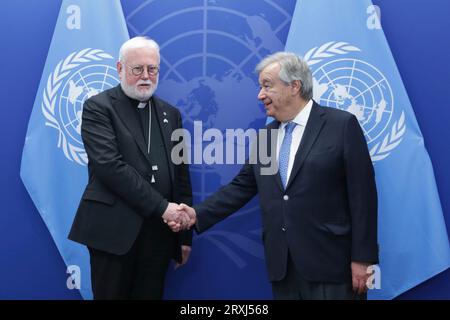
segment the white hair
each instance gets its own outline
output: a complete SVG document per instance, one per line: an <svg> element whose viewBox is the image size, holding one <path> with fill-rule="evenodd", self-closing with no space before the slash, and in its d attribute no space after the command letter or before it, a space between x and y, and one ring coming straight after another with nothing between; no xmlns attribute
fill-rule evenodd
<svg viewBox="0 0 450 320"><path fill-rule="evenodd" d="M280 64L279 79L288 84L295 80L299 80L301 84L300 96L306 100L312 99L313 95L313 84L311 72L307 63L296 54L289 52L278 52L264 58L256 67L255 70L259 75L265 68L271 64L276 63Z"/></svg>
<svg viewBox="0 0 450 320"><path fill-rule="evenodd" d="M119 59L120 63L125 61L126 54L130 49L149 48L156 50L159 59L160 55L160 52L159 54L160 49L159 46L156 41L147 37L143 36L139 36L132 38L123 43L120 49L119 54Z"/></svg>

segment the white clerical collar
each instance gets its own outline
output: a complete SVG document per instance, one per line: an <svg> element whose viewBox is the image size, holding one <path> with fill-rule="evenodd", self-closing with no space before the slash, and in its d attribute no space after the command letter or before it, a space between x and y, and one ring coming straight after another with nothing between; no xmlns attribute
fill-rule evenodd
<svg viewBox="0 0 450 320"><path fill-rule="evenodd" d="M142 109L146 107L148 103L149 102L140 102L138 106L137 107L138 109Z"/></svg>

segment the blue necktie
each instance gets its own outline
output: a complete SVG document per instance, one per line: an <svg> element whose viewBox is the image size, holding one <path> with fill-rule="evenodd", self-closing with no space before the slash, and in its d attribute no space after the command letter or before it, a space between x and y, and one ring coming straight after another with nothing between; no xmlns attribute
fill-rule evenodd
<svg viewBox="0 0 450 320"><path fill-rule="evenodd" d="M295 127L296 123L290 122L285 126L285 133L280 150L279 155L279 170L283 187L286 188L287 182L288 165L289 163L290 150L292 139L292 133Z"/></svg>

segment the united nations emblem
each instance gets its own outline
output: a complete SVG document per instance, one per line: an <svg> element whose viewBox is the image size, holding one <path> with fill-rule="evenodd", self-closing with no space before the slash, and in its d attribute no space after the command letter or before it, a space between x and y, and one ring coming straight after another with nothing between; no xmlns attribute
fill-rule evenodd
<svg viewBox="0 0 450 320"><path fill-rule="evenodd" d="M86 48L78 52L74 52L59 62L53 71L49 76L43 94L43 98L41 107L46 120L46 125L58 130L58 139L57 146L62 149L67 159L75 162L80 165L86 165L88 161L81 137L81 119L83 104L85 100L100 92L115 86L119 81L116 77L116 71L110 64L102 64L101 61L107 59L113 59L112 56L99 49Z"/></svg>
<svg viewBox="0 0 450 320"><path fill-rule="evenodd" d="M398 119L394 119L394 96L389 82L379 69L369 63L358 59L337 57L343 55L362 50L345 42L328 42L321 46L310 49L304 56L305 61L310 65L313 75L314 100L323 105L348 111L356 116L364 132L369 148L371 159L375 162L385 158L399 145L406 130L404 111Z"/></svg>

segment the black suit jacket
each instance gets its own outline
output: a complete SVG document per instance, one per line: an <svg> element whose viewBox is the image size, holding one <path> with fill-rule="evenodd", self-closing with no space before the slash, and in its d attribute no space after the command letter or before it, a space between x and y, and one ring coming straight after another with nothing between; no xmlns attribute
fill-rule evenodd
<svg viewBox="0 0 450 320"><path fill-rule="evenodd" d="M330 108L322 107L314 103L295 159L286 190L282 186L279 174L271 175L261 175L262 164L246 164L232 181L195 208L198 214L197 231L202 232L231 214L243 206L257 193L259 194L262 216L263 231L262 235L270 281L280 280L285 276L288 250L299 273L309 281L330 282L345 282L351 280L351 261L378 263L377 230L377 197L374 172L363 133L356 118L350 113ZM277 129L280 123L275 121L267 126L268 129Z"/></svg>
<svg viewBox="0 0 450 320"><path fill-rule="evenodd" d="M119 85L90 98L84 103L82 121L82 137L89 161L88 165L89 181L81 200L68 238L93 248L115 254L124 254L130 249L139 232L143 219L154 217L161 218L169 202L150 184L152 170L147 155L147 147L136 110L137 102L126 96ZM183 127L179 110L153 95L152 100L152 116L157 116L161 129L168 161L172 191L172 200L176 202L192 203L192 194L188 166L183 164L177 166L172 163L170 155L173 145L177 143L171 141L171 134L175 129ZM192 232L183 232L179 244L191 244ZM180 259L180 253L177 249L176 260Z"/></svg>

